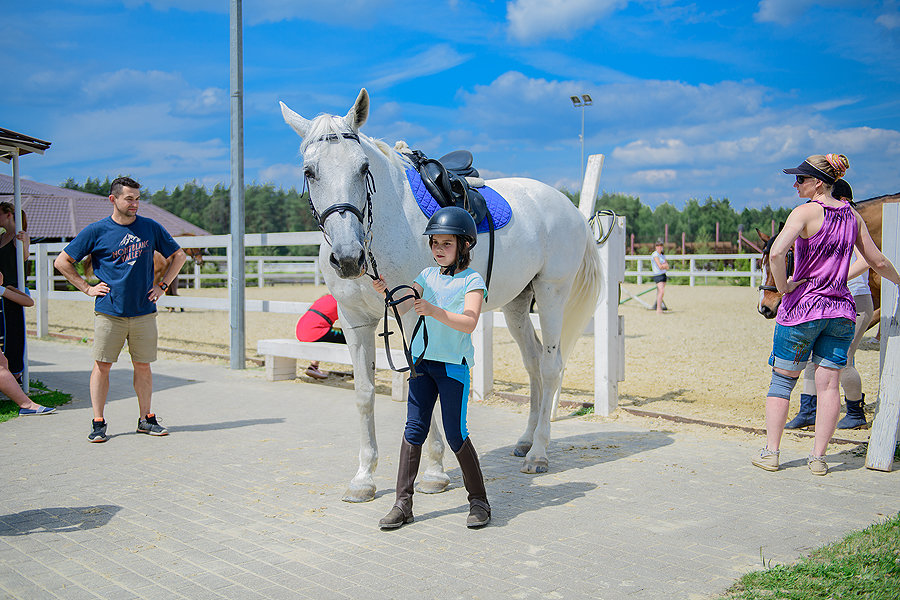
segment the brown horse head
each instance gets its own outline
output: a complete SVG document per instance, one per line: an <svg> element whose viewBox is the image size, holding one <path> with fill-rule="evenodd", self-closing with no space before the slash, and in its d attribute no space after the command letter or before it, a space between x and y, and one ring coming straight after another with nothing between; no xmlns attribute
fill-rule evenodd
<svg viewBox="0 0 900 600"><path fill-rule="evenodd" d="M769 258L772 242L776 236L768 236L757 228L757 233L763 246L763 251L761 263L763 284L759 286L758 312L766 318L771 319L775 317L783 295L782 293L777 291L775 284L774 278L769 267Z"/></svg>

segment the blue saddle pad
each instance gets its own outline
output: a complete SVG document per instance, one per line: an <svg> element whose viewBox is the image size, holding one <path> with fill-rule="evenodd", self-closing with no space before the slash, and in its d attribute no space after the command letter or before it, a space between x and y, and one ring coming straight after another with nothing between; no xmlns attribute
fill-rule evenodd
<svg viewBox="0 0 900 600"><path fill-rule="evenodd" d="M485 199L488 210L493 218L495 230L499 230L511 220L511 208L508 202L497 192L488 186L477 188ZM413 194L419 206L427 218L429 218L441 207L426 188L416 168L407 168L406 173ZM489 231L489 225L486 216L477 226L477 232L482 233Z"/></svg>

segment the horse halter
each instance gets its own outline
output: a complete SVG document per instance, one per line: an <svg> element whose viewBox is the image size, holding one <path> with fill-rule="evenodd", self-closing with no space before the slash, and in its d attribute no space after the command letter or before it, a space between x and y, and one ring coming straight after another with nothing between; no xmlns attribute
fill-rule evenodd
<svg viewBox="0 0 900 600"><path fill-rule="evenodd" d="M787 252L785 256L786 272L787 277L791 277L794 273L794 251L792 246ZM763 255L766 256L770 255L771 248L776 236L772 236L766 244L763 251ZM775 285L760 285L757 290L774 292L778 293L779 291Z"/></svg>
<svg viewBox="0 0 900 600"><path fill-rule="evenodd" d="M407 345L398 305L411 298L416 300L420 297L416 289L407 285L400 285L385 292L384 331L378 335L383 338L388 362L391 369L397 372L410 372L410 379L419 376L415 368L424 357L424 350L428 345L428 333L423 315L418 318L410 339L414 339L421 327L424 342L423 353L416 361L412 355L411 343ZM324 226L326 219L334 213L342 214L347 211L353 214L366 229L363 245L368 260L365 272L373 281L379 279L376 261L371 249L373 216L372 194L376 192L374 177L367 166L365 170L366 203L362 211L350 203L339 203L331 205L319 214L313 203L308 185L308 179L304 173L304 191L309 191L308 200L311 211L321 231L330 245ZM387 317L389 310L393 310L395 320L398 326L403 344L403 350L408 366L400 368L394 366L390 349L389 336L393 334L389 329ZM326 134L313 141L339 142L342 138L355 141L361 145L358 134L350 132ZM403 289L409 289L408 293L399 298L394 298L394 294ZM369 273L367 265L371 264L373 273Z"/></svg>
<svg viewBox="0 0 900 600"><path fill-rule="evenodd" d="M303 190L309 192L308 201L312 214L319 228L328 240L324 227L326 219L334 213L341 214L348 212L352 213L366 229L364 241L364 246L369 259L375 272L373 279L377 279L377 267L370 249L372 222L372 194L376 192L374 178L367 166L365 170L366 203L362 211L351 203L339 203L331 205L320 214L314 206L308 184L308 179L305 173ZM353 140L362 145L358 135L350 132L325 134L314 141L319 142L325 141L336 142L343 138Z"/></svg>

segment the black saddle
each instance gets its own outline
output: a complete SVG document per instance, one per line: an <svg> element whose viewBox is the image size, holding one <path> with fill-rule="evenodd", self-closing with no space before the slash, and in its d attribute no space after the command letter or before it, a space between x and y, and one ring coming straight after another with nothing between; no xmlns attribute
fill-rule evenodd
<svg viewBox="0 0 900 600"><path fill-rule="evenodd" d="M421 151L414 150L410 156L419 173L426 188L441 207L457 206L469 211L477 225L487 216L487 207L485 199L479 191L468 184L465 177L479 177L479 173L473 166L473 154L465 149L451 152L438 159L427 158Z"/></svg>

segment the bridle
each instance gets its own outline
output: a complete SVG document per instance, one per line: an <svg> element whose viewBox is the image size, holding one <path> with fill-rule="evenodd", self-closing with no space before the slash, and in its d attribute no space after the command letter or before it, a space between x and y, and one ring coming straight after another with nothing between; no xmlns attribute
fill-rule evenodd
<svg viewBox="0 0 900 600"><path fill-rule="evenodd" d="M410 371L410 379L418 376L415 368L421 361L428 344L428 335L424 317L419 315L408 345L403 330L402 320L397 306L410 299L419 299L420 295L414 287L407 285L401 285L385 291L385 310L383 322L383 332L377 335L384 338L387 359L391 369L398 372ZM307 177L304 173L304 184L301 193L308 192L308 200L311 212L325 238L327 243L331 245L324 227L327 218L336 213L340 215L347 212L355 216L365 228L363 246L367 260L364 273L374 281L380 278L377 268L377 263L371 248L373 219L372 196L376 191L374 177L367 165L364 174L366 189L366 202L362 211L351 203L339 203L331 205L319 214L313 203ZM400 331L404 353L408 366L400 368L394 366L389 345L389 336L393 334L388 327L387 319L389 309L393 310L395 320ZM351 132L325 134L310 142L339 142L342 138L352 140L361 145L358 134ZM411 351L411 342L415 337L421 327L424 342L422 354L417 361L413 359ZM398 298L394 297L397 292L406 289L410 291ZM371 264L372 272L367 268Z"/></svg>
<svg viewBox="0 0 900 600"><path fill-rule="evenodd" d="M786 270L786 276L791 277L794 272L794 252L793 248L789 248L785 256ZM774 236L768 240L763 250L763 257L769 256L774 241L777 236ZM758 285L758 290L762 291L779 292L776 286L772 285ZM770 270L771 266L767 269Z"/></svg>

